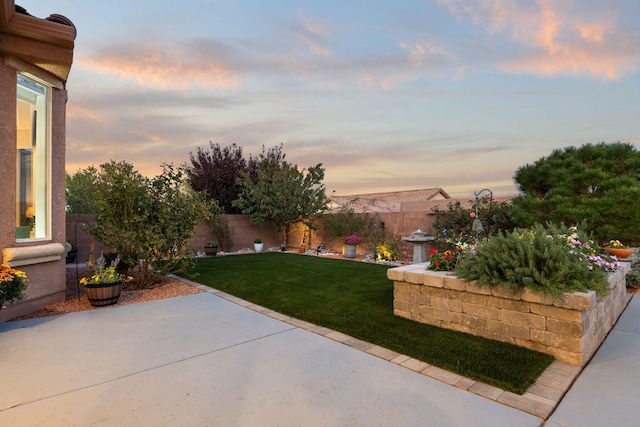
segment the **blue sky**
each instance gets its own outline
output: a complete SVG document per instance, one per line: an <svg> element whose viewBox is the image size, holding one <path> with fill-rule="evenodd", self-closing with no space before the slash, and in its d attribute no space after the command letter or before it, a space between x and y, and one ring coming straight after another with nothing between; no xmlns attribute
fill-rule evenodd
<svg viewBox="0 0 640 427"><path fill-rule="evenodd" d="M636 0L579 0L287 1L216 0L146 1L17 0L33 15L42 18L58 12L72 20L77 28L74 62L68 83L67 164L68 172L114 160L129 160L144 174L155 175L163 162L179 165L189 161L189 153L213 143L241 145L246 156L283 142L287 159L302 168L323 163L327 190L340 195L442 186L452 196L465 197L485 187L502 196L518 192L512 178L517 168L550 154L553 149L598 142L631 142L640 148L640 3Z"/></svg>

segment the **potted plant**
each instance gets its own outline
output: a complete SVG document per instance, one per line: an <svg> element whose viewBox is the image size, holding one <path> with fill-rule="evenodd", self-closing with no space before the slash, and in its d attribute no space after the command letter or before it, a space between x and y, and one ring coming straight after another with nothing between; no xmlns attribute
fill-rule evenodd
<svg viewBox="0 0 640 427"><path fill-rule="evenodd" d="M306 253L306 245L302 244L300 244L299 249L299 253L303 253L302 254Z"/></svg>
<svg viewBox="0 0 640 427"><path fill-rule="evenodd" d="M256 238L254 241L254 250L257 252L262 252L263 250L263 245L264 245L261 239L260 238Z"/></svg>
<svg viewBox="0 0 640 427"><path fill-rule="evenodd" d="M357 249L357 245L361 243L361 241L359 237L355 235L350 235L345 238L346 251L345 256L348 258L355 258L356 256Z"/></svg>
<svg viewBox="0 0 640 427"><path fill-rule="evenodd" d="M0 308L4 307L4 304L23 299L25 297L24 292L26 289L27 276L23 271L17 270L5 264L0 264Z"/></svg>
<svg viewBox="0 0 640 427"><path fill-rule="evenodd" d="M212 241L206 244L205 245L205 254L208 256L214 256L217 254L218 250L218 245L216 241Z"/></svg>
<svg viewBox="0 0 640 427"><path fill-rule="evenodd" d="M609 240L609 246L602 248L605 252L611 255L615 256L619 259L625 259L633 253L633 249L627 248L618 240Z"/></svg>
<svg viewBox="0 0 640 427"><path fill-rule="evenodd" d="M106 264L104 255L96 260L96 268L90 276L82 278L80 282L83 286L88 299L92 306L98 307L111 305L117 303L121 294L122 286L125 276L117 271L116 267L120 261L118 257L110 264Z"/></svg>

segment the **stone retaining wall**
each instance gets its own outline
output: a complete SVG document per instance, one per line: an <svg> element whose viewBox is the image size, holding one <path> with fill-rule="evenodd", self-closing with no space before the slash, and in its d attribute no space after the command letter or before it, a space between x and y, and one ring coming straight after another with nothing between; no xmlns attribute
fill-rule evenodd
<svg viewBox="0 0 640 427"><path fill-rule="evenodd" d="M389 279L394 281L394 313L399 316L419 322L511 343L553 355L557 360L582 366L588 362L613 326L631 298L626 292L625 276L630 267L630 263L624 263L616 272L609 274L610 292L599 301L594 291L565 294L555 301L546 295L526 290L519 292L510 292L499 286L493 288L476 286L474 282L466 282L451 273L426 270L427 263L391 268L387 274Z"/></svg>

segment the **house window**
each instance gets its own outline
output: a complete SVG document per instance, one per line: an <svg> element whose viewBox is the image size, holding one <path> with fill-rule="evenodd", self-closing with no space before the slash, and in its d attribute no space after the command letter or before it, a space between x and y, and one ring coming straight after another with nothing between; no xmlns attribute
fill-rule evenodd
<svg viewBox="0 0 640 427"><path fill-rule="evenodd" d="M17 78L17 130L16 153L16 240L35 239L49 238L49 219L50 193L49 188L50 166L50 87L23 74L18 73Z"/></svg>

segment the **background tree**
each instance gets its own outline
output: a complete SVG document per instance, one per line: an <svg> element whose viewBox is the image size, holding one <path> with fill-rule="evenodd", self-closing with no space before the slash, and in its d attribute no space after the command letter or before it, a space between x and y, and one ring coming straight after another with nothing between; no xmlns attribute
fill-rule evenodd
<svg viewBox="0 0 640 427"><path fill-rule="evenodd" d="M98 214L98 209L96 198L96 190L98 175L97 168L90 166L71 175L66 172L66 212L70 214Z"/></svg>
<svg viewBox="0 0 640 427"><path fill-rule="evenodd" d="M190 152L190 165L185 165L184 168L191 186L194 190L205 192L210 200L216 200L224 212L232 214L241 213L241 210L233 205L233 201L237 199L242 188L239 179L243 173L248 174L255 183L256 177L256 160L252 158L246 161L243 155L242 148L234 144L224 147L211 142L208 150L199 147L195 154Z"/></svg>
<svg viewBox="0 0 640 427"><path fill-rule="evenodd" d="M326 200L325 188L322 182L325 176L321 163L300 171L296 165L288 163L285 159L281 144L266 151L264 147L257 160L257 182L247 172L243 173L241 178L242 190L238 198L233 204L244 213L251 214L251 222L260 225L269 220L273 221L277 232L282 236L282 241L286 246L289 225L301 222L313 230L317 228L312 218L326 211Z"/></svg>
<svg viewBox="0 0 640 427"><path fill-rule="evenodd" d="M488 196L478 198L478 216L483 226L483 231L477 234L472 228L474 219L471 215L476 213L475 201L470 208L464 208L460 202L449 203L446 210L436 210L432 234L435 238L434 245L442 249L451 249L456 246L456 242L469 243L474 242L477 236L481 238L502 233L513 231L516 225L510 214L511 208L511 203L507 201L496 201Z"/></svg>
<svg viewBox="0 0 640 427"><path fill-rule="evenodd" d="M340 239L340 244L344 244L345 237L352 235L356 235L362 239L368 250L374 252L377 246L385 240L385 233L382 227L380 218L375 214L363 211L359 212L356 209L358 205L358 199L356 198L347 202L334 212L328 213L322 216L325 232L328 237L336 241Z"/></svg>
<svg viewBox="0 0 640 427"><path fill-rule="evenodd" d="M138 284L143 287L153 284L168 273L181 271L189 267L194 254L189 245L197 226L207 219L212 208L203 193L196 192L187 185L181 170L169 165L163 165L163 173L151 179L144 177L128 163L111 161L100 166L100 170L97 175L96 195L99 212L95 226L88 231L107 247L114 248L119 254L122 261L131 266L135 266L134 271Z"/></svg>
<svg viewBox="0 0 640 427"><path fill-rule="evenodd" d="M548 157L543 157L531 165L523 166L517 170L514 179L519 187L521 195L513 199L512 215L519 225L529 226L535 223L552 222L556 224L565 223L571 225L582 223L584 228L592 234L601 245L611 239L618 239L629 245L640 245L640 152L630 143L611 143L585 144L579 148L571 147L553 151Z"/></svg>

